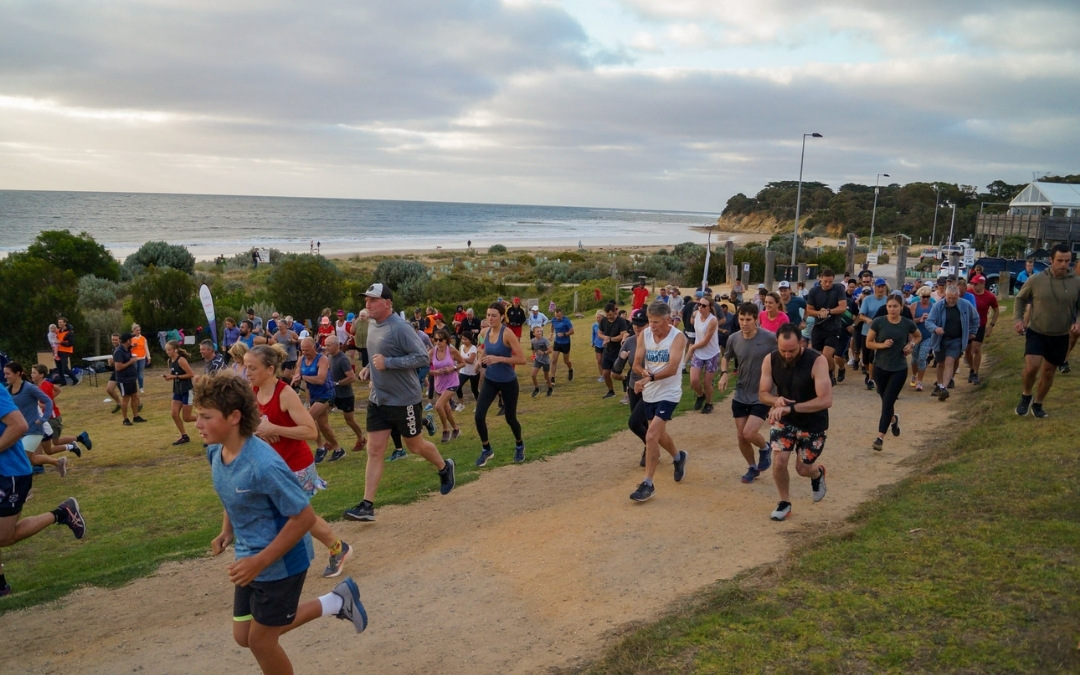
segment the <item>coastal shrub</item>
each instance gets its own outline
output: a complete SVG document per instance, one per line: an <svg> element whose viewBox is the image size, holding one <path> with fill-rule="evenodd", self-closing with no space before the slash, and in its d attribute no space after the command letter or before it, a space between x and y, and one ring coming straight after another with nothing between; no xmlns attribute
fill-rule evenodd
<svg viewBox="0 0 1080 675"><path fill-rule="evenodd" d="M590 314L601 308L609 301L614 299L616 280L609 278L588 280L575 286L565 285L553 290L548 297L568 314L575 311L574 300L575 292L577 296L577 313ZM625 303L629 297L629 293L620 293L620 299ZM595 289L600 289L601 298L598 302L595 298Z"/></svg>
<svg viewBox="0 0 1080 675"><path fill-rule="evenodd" d="M546 292L548 287L543 281L537 280L535 283L535 288L538 294L542 294Z"/></svg>
<svg viewBox="0 0 1080 675"><path fill-rule="evenodd" d="M529 254L523 253L517 257L517 262L522 265L533 267L537 265L537 261L535 257Z"/></svg>
<svg viewBox="0 0 1080 675"><path fill-rule="evenodd" d="M674 246L671 252L672 255L686 261L694 259L699 256L703 256L706 250L704 246L691 242L684 242Z"/></svg>
<svg viewBox="0 0 1080 675"><path fill-rule="evenodd" d="M539 280L550 282L560 282L565 281L571 267L569 263L553 261L546 261L536 266L535 273L535 277Z"/></svg>
<svg viewBox="0 0 1080 675"><path fill-rule="evenodd" d="M686 267L686 263L681 259L672 255L663 255L658 253L650 256L643 262L642 269L646 275L655 279L664 280L676 278L680 278Z"/></svg>
<svg viewBox="0 0 1080 675"><path fill-rule="evenodd" d="M77 289L80 306L86 309L105 309L113 307L116 303L122 290L120 284L107 279L100 278L92 274L88 274L79 279Z"/></svg>
<svg viewBox="0 0 1080 675"><path fill-rule="evenodd" d="M428 290L429 280L425 277L411 277L400 283L395 289L392 285L395 301L401 304L409 305L419 303L429 295Z"/></svg>
<svg viewBox="0 0 1080 675"><path fill-rule="evenodd" d="M478 304L485 307L506 291L505 286L491 279L470 276L466 274L453 273L439 279L431 281L427 286L427 292L426 299L428 304L448 305L452 308L459 304L467 304L472 303L474 307Z"/></svg>
<svg viewBox="0 0 1080 675"><path fill-rule="evenodd" d="M144 334L153 335L159 331L179 328L190 329L197 325L201 325L205 321L192 277L184 271L169 267L151 267L134 279L131 285L131 298L130 309L133 320L142 326Z"/></svg>
<svg viewBox="0 0 1080 675"><path fill-rule="evenodd" d="M814 258L809 261L817 265L819 270L826 268L832 269L839 274L846 270L846 252L835 249L826 249Z"/></svg>
<svg viewBox="0 0 1080 675"><path fill-rule="evenodd" d="M321 256L303 254L284 256L282 261L273 267L268 276L267 285L268 294L273 305L285 313L296 317L313 318L318 317L321 309L325 307L339 307L342 299L344 277L332 262Z"/></svg>
<svg viewBox="0 0 1080 675"><path fill-rule="evenodd" d="M96 348L106 349L110 348L109 336L114 332L121 333L130 328L130 322L126 321L122 309L106 308L104 309L87 309L84 313L84 320L88 335L93 341L93 333L98 332L99 340L94 340Z"/></svg>
<svg viewBox="0 0 1080 675"><path fill-rule="evenodd" d="M764 278L764 250L761 246L749 247L736 247L734 254L734 272L736 276L741 278L743 263L750 263L750 279L752 283L760 283ZM725 256L714 251L710 261L708 277L708 283L713 287L725 283L727 278L725 268ZM683 276L683 285L695 287L700 283L704 269L704 255L688 266Z"/></svg>
<svg viewBox="0 0 1080 675"><path fill-rule="evenodd" d="M503 254L507 252L507 248L501 244L496 244L489 247L488 252L490 254Z"/></svg>
<svg viewBox="0 0 1080 675"><path fill-rule="evenodd" d="M75 235L66 229L41 231L24 255L44 261L62 270L71 270L78 278L90 274L104 279L119 281L121 274L120 264L104 246L96 242L93 237L85 232Z"/></svg>
<svg viewBox="0 0 1080 675"><path fill-rule="evenodd" d="M48 261L19 254L0 260L0 314L4 319L5 330L0 331L0 348L10 356L31 363L35 363L34 352L50 348L46 339L49 324L54 323L58 317L65 316L75 331L76 341L75 348L76 358L86 354L89 344L78 299L77 287L78 279L75 272L60 268Z"/></svg>
<svg viewBox="0 0 1080 675"><path fill-rule="evenodd" d="M138 276L148 267L169 268L179 270L189 275L194 273L195 258L184 246L170 244L163 241L152 241L144 244L134 253L126 258L124 262L125 273L131 278Z"/></svg>
<svg viewBox="0 0 1080 675"><path fill-rule="evenodd" d="M878 258L878 264L886 264L890 262L890 257L888 253L882 252Z"/></svg>
<svg viewBox="0 0 1080 675"><path fill-rule="evenodd" d="M393 290L396 295L401 291L401 287L411 283L415 284L415 280L429 281L430 275L430 269L420 262L396 259L382 261L376 268L374 275L376 281L383 283Z"/></svg>

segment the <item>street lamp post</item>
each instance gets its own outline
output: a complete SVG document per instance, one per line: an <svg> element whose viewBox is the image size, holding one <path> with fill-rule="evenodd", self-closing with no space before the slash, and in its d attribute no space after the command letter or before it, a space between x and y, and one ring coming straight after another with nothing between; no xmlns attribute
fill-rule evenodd
<svg viewBox="0 0 1080 675"><path fill-rule="evenodd" d="M956 202L946 202L952 209L952 215L949 234L948 243L949 247L953 245L953 237L955 221L956 209Z"/></svg>
<svg viewBox="0 0 1080 675"><path fill-rule="evenodd" d="M932 186L935 190L935 208L931 241L930 245L932 248L936 246L935 242L936 236L936 223L938 215L938 209L940 205L939 185L935 184Z"/></svg>
<svg viewBox="0 0 1080 675"><path fill-rule="evenodd" d="M868 254L873 254L873 242L876 217L876 210L879 191L880 180L881 176L890 177L890 175L886 173L878 173L876 179L874 201L872 215L872 220L870 238L868 248Z"/></svg>
<svg viewBox="0 0 1080 675"><path fill-rule="evenodd" d="M793 267L796 263L797 243L801 203L801 188L806 141L806 137L823 138L822 134L815 132L803 134L799 176L797 194L797 199L795 215L795 224L793 236L791 263Z"/></svg>

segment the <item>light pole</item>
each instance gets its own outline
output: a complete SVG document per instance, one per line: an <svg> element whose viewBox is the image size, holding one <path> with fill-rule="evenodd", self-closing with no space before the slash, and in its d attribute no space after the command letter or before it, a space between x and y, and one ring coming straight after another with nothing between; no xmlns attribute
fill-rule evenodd
<svg viewBox="0 0 1080 675"><path fill-rule="evenodd" d="M801 203L801 188L806 140L807 137L822 138L822 134L815 132L803 134L802 145L802 150L800 160L800 166L795 217L795 224L793 236L793 240L791 262L792 267L796 264L797 243Z"/></svg>
<svg viewBox="0 0 1080 675"><path fill-rule="evenodd" d="M880 180L881 176L890 177L890 175L886 173L879 173L876 178L874 200L872 215L872 220L870 238L868 248L868 255L873 254L873 242L876 217L876 210L879 191Z"/></svg>
<svg viewBox="0 0 1080 675"><path fill-rule="evenodd" d="M935 190L935 208L931 241L930 244L932 248L936 246L935 242L936 236L936 223L938 215L938 209L940 205L940 200L939 187L936 183L932 185Z"/></svg>
<svg viewBox="0 0 1080 675"><path fill-rule="evenodd" d="M955 221L956 207L956 202L946 202L952 209L952 215L949 234L948 243L949 247L953 245L953 237Z"/></svg>

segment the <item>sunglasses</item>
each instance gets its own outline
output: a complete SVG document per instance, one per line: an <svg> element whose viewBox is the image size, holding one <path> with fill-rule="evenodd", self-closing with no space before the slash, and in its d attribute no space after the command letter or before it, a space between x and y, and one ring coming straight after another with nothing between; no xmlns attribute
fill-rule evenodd
<svg viewBox="0 0 1080 675"><path fill-rule="evenodd" d="M697 303L699 306L704 307L710 307L710 304L706 303Z"/></svg>

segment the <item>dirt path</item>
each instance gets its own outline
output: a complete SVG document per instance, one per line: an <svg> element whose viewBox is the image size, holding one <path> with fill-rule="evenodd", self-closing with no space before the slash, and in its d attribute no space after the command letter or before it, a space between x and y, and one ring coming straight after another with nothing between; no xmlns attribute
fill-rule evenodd
<svg viewBox="0 0 1080 675"><path fill-rule="evenodd" d="M902 479L919 444L963 410L971 386L960 384L946 404L906 387L898 406L904 433L899 439L887 436L885 453L871 451L880 400L855 377L837 388L828 443L821 460L828 468L828 496L813 505L807 480L792 476L793 514L784 524L768 520L777 495L769 474L748 487L738 480L744 471L726 401L710 417L691 413L672 422L672 436L690 455L685 481L673 484L669 459L662 460L654 500L637 505L627 498L641 478L638 444L627 431L601 443L541 462L499 468L444 497L435 496L409 506L380 508L377 524L337 523L334 529L358 549L345 570L357 580L372 623L360 637L346 623L323 618L286 636L283 641L299 673L348 667L376 673L531 673L578 664L596 656L621 628L657 616L676 599L689 596L717 580L782 557L794 532L835 528L879 487ZM256 671L254 659L231 641L231 590L220 558L164 565L156 574L116 590L84 589L50 606L5 614L0 620L6 666L33 673L192 673ZM324 551L316 544L317 560L305 589L305 599L327 592L335 583L318 576Z"/></svg>

